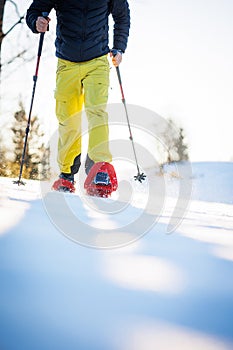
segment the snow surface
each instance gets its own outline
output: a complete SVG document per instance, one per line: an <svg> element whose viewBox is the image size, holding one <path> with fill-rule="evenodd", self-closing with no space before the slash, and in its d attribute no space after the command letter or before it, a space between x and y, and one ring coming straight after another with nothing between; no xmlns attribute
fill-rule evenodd
<svg viewBox="0 0 233 350"><path fill-rule="evenodd" d="M18 187L12 184L12 179L0 178L0 326L0 350L7 350L66 350L162 350L179 349L218 350L233 349L233 212L232 204L233 194L233 163L193 163L192 168L192 195L183 218L182 212L175 229L168 235L168 230L183 180L175 167L168 167L164 176L160 176L150 169L148 182L142 185L131 182L130 188L126 182L128 175L119 171L120 189L111 199L95 199L85 196L79 187L78 195L62 194L48 191L50 185L34 181L27 181L27 185ZM146 204L151 194L154 204L150 206Z"/></svg>

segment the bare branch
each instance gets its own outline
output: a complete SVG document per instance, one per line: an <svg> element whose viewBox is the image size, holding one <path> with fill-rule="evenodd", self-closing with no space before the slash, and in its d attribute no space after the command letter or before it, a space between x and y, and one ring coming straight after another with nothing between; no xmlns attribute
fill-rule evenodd
<svg viewBox="0 0 233 350"><path fill-rule="evenodd" d="M18 17L22 17L21 16L19 12L17 4L12 0L5 0L11 3L15 8L16 13Z"/></svg>
<svg viewBox="0 0 233 350"><path fill-rule="evenodd" d="M20 14L17 4L12 0L5 0L9 2L14 6L15 10L16 13L19 18L19 19L16 23L12 25L10 29L6 32L4 34L1 30L0 33L0 43L3 39L3 38L7 36L16 26L17 25L23 22L22 21L24 18L24 14L23 16L21 15ZM3 18L3 13L2 16ZM5 6L4 4L3 6ZM4 8L3 9L4 11Z"/></svg>
<svg viewBox="0 0 233 350"><path fill-rule="evenodd" d="M5 65L9 65L9 64L13 63L13 61L17 58L19 58L23 56L27 51L25 48L24 50L19 53L8 61L3 64L2 65L3 68Z"/></svg>
<svg viewBox="0 0 233 350"><path fill-rule="evenodd" d="M5 37L13 30L15 26L21 23L22 23L22 21L24 18L24 16L21 16L17 22L5 33L2 33L1 37L0 35L0 40L1 40Z"/></svg>

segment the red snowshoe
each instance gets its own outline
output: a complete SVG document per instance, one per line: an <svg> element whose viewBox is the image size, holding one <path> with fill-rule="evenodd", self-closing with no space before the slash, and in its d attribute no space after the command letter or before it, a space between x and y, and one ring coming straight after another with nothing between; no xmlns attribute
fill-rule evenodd
<svg viewBox="0 0 233 350"><path fill-rule="evenodd" d="M98 162L93 165L89 172L84 184L84 188L86 189L88 195L106 198L110 196L113 191L116 191L118 184L116 175L114 167L109 163L105 162Z"/></svg>
<svg viewBox="0 0 233 350"><path fill-rule="evenodd" d="M59 178L59 179L55 181L52 187L53 190L61 192L70 193L74 193L75 191L75 189L74 182L63 178Z"/></svg>

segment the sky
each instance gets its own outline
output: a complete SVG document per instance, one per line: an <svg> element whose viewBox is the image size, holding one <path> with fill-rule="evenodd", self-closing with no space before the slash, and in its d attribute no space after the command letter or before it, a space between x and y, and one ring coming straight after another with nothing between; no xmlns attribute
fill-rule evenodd
<svg viewBox="0 0 233 350"><path fill-rule="evenodd" d="M127 103L144 107L151 110L164 118L171 118L185 130L190 151L190 160L195 161L233 161L233 144L232 140L233 118L233 23L232 19L233 5L232 0L175 0L136 0L129 1L131 12L131 27L128 47L120 67L124 88ZM56 126L53 94L55 83L56 57L54 57L55 17L51 14L52 19L50 32L46 34L39 74L35 101L33 110L43 121L47 130L52 131ZM7 125L10 116L15 110L20 95L24 99L25 107L29 109L35 63L35 59L26 64L18 59L15 64L18 68L16 73L13 64L5 67L3 79L1 106L1 124ZM9 59L15 49L28 48L27 58L33 57L37 53L38 37L30 32L24 24L16 27L10 35L4 39L3 52L3 61ZM112 68L109 102L121 102L115 72ZM9 3L5 16L5 28L9 27L14 15L13 7ZM19 6L20 13L24 13L29 5L30 1L21 0Z"/></svg>

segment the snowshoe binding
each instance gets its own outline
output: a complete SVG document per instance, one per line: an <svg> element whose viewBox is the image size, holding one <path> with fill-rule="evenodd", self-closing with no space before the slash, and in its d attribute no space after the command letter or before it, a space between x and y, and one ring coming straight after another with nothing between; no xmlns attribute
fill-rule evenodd
<svg viewBox="0 0 233 350"><path fill-rule="evenodd" d="M70 193L74 193L75 191L74 180L74 176L71 174L67 174L61 173L58 180L55 181L52 187L53 190L61 192Z"/></svg>
<svg viewBox="0 0 233 350"><path fill-rule="evenodd" d="M110 196L113 191L116 191L118 184L116 175L114 167L109 163L105 162L98 162L93 165L90 170L84 184L84 188L85 188L88 195L93 196L102 197L106 198Z"/></svg>

